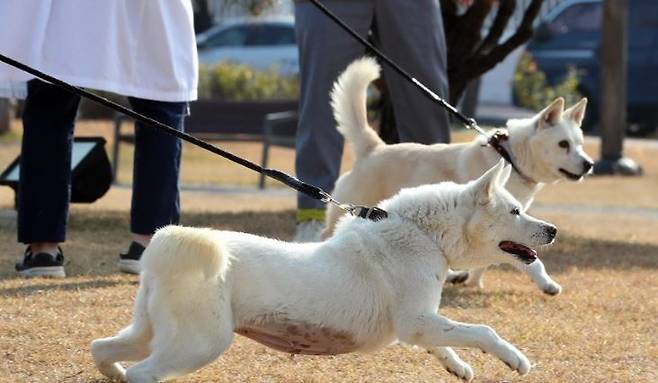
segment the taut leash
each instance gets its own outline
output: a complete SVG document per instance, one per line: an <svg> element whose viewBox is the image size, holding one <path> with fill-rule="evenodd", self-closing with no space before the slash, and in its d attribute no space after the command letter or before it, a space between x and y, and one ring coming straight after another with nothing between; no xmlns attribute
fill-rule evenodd
<svg viewBox="0 0 658 383"><path fill-rule="evenodd" d="M474 130L479 134L487 138L487 143L509 163L512 167L524 180L533 180L523 173L514 162L510 153L503 145L503 141L507 140L508 136L497 132L490 136L479 126L474 118L470 118L461 113L457 109L426 86L402 68L396 63L358 33L332 12L318 0L308 0L312 3L322 12L374 54L400 75L420 89L425 96L445 109L463 123L466 128Z"/></svg>
<svg viewBox="0 0 658 383"><path fill-rule="evenodd" d="M131 117L149 127L160 130L227 159L254 171L276 180L310 197L325 203L332 203L351 214L359 217L376 221L388 216L387 212L379 208L342 203L335 200L331 195L320 188L303 182L296 178L276 169L264 168L248 160L238 156L188 134L177 130L169 126L101 96L65 82L6 56L0 54L0 61L64 89Z"/></svg>

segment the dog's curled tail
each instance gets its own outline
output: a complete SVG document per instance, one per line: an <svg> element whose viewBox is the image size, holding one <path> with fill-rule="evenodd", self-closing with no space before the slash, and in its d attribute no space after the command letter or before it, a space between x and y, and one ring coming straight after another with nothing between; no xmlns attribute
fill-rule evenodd
<svg viewBox="0 0 658 383"><path fill-rule="evenodd" d="M357 160L366 156L376 147L384 144L375 131L369 127L367 119L366 97L368 85L380 76L380 67L374 58L364 57L352 62L340 76L334 84L331 94L331 103L339 132L352 143L352 149Z"/></svg>
<svg viewBox="0 0 658 383"><path fill-rule="evenodd" d="M208 228L195 228L172 225L159 229L154 235L150 243L142 255L141 262L141 271L162 279L193 277L205 279L215 278L219 276L223 278L229 263L229 256L219 237L219 232Z"/></svg>

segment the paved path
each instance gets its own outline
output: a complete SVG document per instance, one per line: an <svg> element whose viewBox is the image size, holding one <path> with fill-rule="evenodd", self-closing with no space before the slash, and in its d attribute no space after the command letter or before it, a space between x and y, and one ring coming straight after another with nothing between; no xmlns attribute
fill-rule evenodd
<svg viewBox="0 0 658 383"><path fill-rule="evenodd" d="M614 215L622 215L652 219L658 221L658 208L652 208L629 207L607 206L588 206L568 204L549 204L535 203L531 207L532 211L539 212L561 213L568 214L576 214L580 213L591 214Z"/></svg>

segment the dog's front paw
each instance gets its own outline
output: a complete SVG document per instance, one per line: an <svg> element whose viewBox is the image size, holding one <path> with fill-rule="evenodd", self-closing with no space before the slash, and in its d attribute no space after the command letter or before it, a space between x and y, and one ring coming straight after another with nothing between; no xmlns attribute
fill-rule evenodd
<svg viewBox="0 0 658 383"><path fill-rule="evenodd" d="M545 267L541 261L538 259L529 265L524 266L526 271L538 287L546 294L553 296L560 294L562 287L550 277L550 275L546 272Z"/></svg>
<svg viewBox="0 0 658 383"><path fill-rule="evenodd" d="M511 369L518 372L521 375L526 375L530 371L531 367L530 361L528 360L526 356L512 345L506 342L506 343L503 347L505 350L499 356L504 363Z"/></svg>
<svg viewBox="0 0 658 383"><path fill-rule="evenodd" d="M542 286L542 290L545 294L553 296L559 295L562 291L562 287L556 282L552 280L550 280Z"/></svg>
<svg viewBox="0 0 658 383"><path fill-rule="evenodd" d="M427 351L436 357L448 372L464 381L469 382L473 379L474 373L471 367L465 362L450 348L444 347L446 348L438 348Z"/></svg>

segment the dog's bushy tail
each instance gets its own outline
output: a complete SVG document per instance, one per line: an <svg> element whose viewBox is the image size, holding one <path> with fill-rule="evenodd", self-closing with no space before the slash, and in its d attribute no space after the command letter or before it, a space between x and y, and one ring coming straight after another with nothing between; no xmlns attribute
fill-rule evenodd
<svg viewBox="0 0 658 383"><path fill-rule="evenodd" d="M331 103L339 132L352 143L352 149L357 160L367 156L375 147L385 144L368 124L367 117L366 98L368 85L380 76L380 67L373 58L365 57L351 63L334 84L331 94Z"/></svg>
<svg viewBox="0 0 658 383"><path fill-rule="evenodd" d="M229 256L220 239L218 231L205 228L194 228L179 226L167 226L156 232L141 258L141 265L142 271L160 279L195 277L201 279L208 279L224 276L229 263Z"/></svg>

